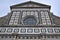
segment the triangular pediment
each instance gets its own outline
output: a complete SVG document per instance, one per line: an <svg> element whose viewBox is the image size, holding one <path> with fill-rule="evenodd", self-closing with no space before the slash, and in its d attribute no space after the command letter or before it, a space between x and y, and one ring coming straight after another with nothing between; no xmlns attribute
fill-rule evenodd
<svg viewBox="0 0 60 40"><path fill-rule="evenodd" d="M20 5L16 7L41 7L41 5L37 5L32 3L23 5L20 6Z"/></svg>
<svg viewBox="0 0 60 40"><path fill-rule="evenodd" d="M12 7L50 7L50 5L47 5L35 2L31 1L27 1L29 2L26 2L18 4L11 6Z"/></svg>

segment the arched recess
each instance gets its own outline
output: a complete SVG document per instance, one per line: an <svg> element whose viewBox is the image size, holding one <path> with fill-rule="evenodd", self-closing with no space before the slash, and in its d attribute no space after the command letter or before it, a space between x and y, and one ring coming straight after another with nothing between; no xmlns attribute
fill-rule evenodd
<svg viewBox="0 0 60 40"><path fill-rule="evenodd" d="M28 15L22 18L22 24L25 25L37 25L38 23L38 18L32 15Z"/></svg>

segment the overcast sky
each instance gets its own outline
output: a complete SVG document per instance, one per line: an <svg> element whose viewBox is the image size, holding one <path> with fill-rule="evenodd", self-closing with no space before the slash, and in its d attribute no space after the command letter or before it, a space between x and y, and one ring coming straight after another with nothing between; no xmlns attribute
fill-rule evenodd
<svg viewBox="0 0 60 40"><path fill-rule="evenodd" d="M18 4L23 2L30 1L28 0L0 0L0 17L7 15L10 11L10 6L16 4ZM59 11L60 7L60 0L30 0L32 1L33 1L45 4L50 5L51 5L51 12L53 12L53 14L60 17L60 9Z"/></svg>

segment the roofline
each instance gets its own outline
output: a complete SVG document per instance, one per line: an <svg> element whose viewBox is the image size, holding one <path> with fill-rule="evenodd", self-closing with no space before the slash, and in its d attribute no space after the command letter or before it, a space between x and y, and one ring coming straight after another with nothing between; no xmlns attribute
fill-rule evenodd
<svg viewBox="0 0 60 40"><path fill-rule="evenodd" d="M29 3L34 3L40 5L48 6L50 8L52 7L49 5L44 4L32 1L28 1L26 2L25 2L18 4L10 6L10 8L12 8L19 5L23 5Z"/></svg>
<svg viewBox="0 0 60 40"><path fill-rule="evenodd" d="M51 9L51 7L11 7L10 9L14 8L12 9L16 8L14 9L19 8L25 8L23 9L28 8L47 8Z"/></svg>

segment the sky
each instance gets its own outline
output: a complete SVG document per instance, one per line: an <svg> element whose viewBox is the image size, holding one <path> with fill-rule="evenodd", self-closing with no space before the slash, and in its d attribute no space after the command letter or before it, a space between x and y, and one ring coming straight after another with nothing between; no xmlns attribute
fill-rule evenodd
<svg viewBox="0 0 60 40"><path fill-rule="evenodd" d="M4 0L0 0L0 17L2 17L8 14L11 10L10 11L10 6L24 2L30 1L30 0ZM32 1L34 1L39 3L48 4L46 5L51 5L51 12L53 12L53 14L59 17L60 17L60 0L31 0Z"/></svg>

